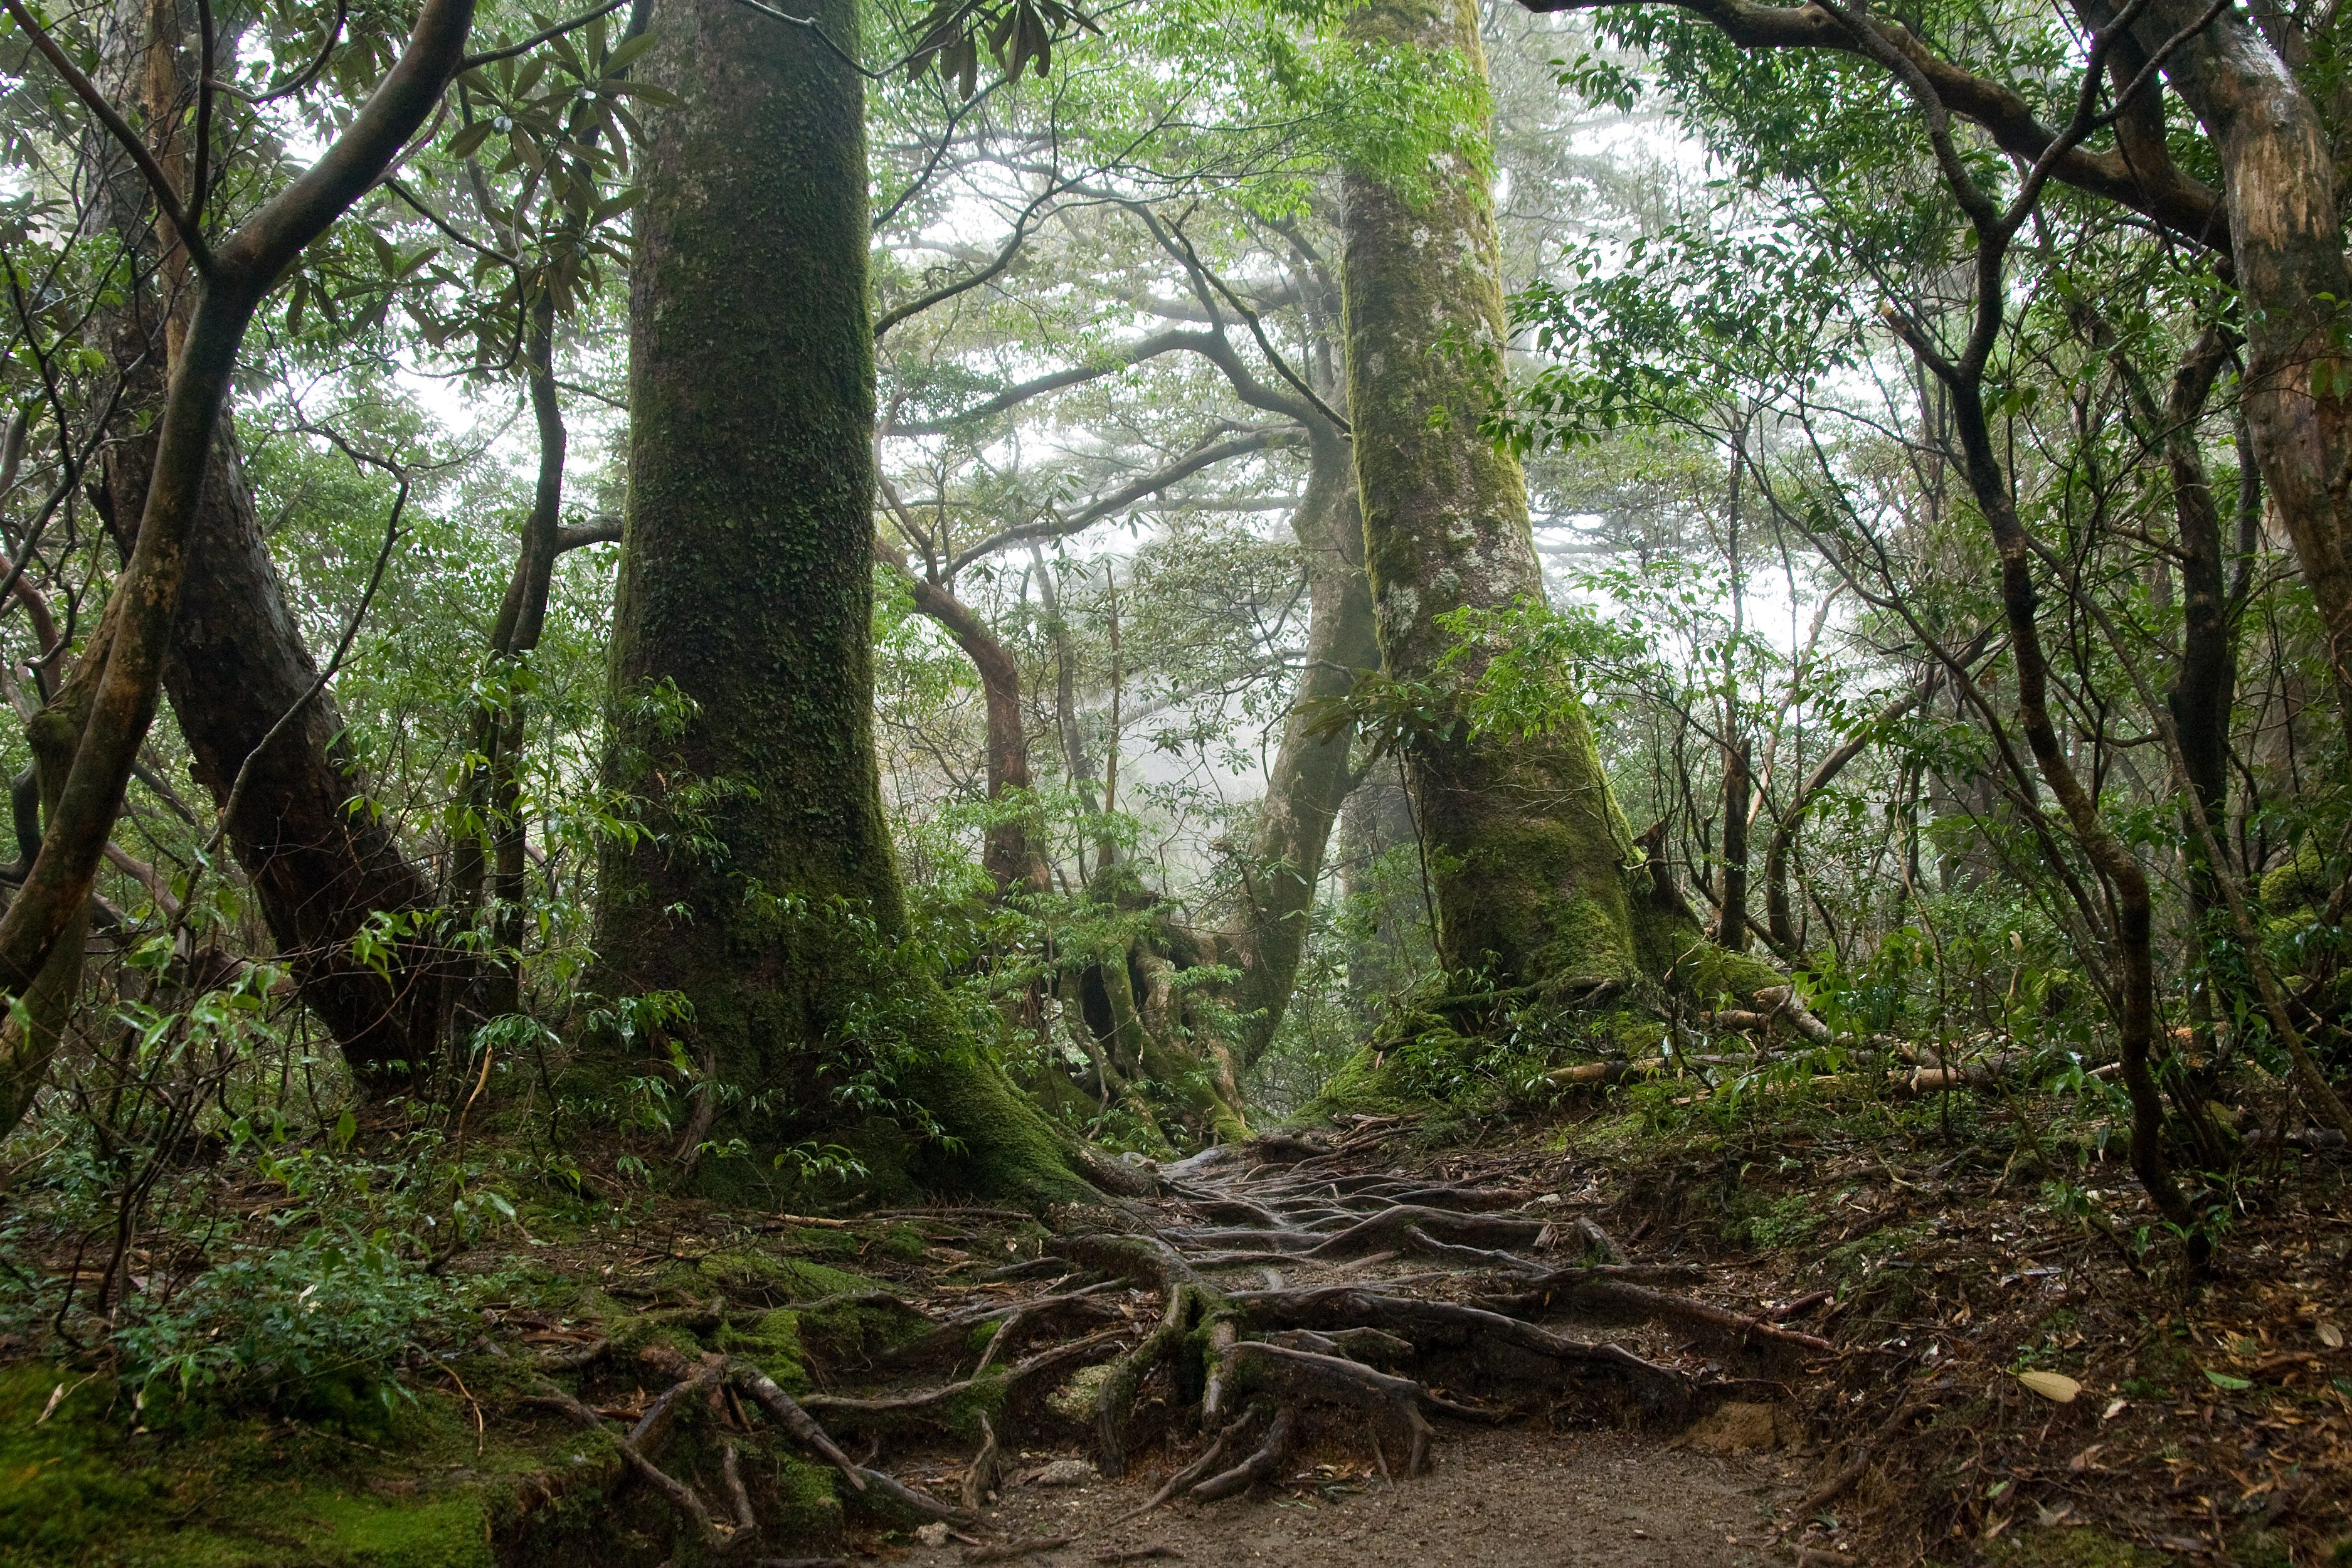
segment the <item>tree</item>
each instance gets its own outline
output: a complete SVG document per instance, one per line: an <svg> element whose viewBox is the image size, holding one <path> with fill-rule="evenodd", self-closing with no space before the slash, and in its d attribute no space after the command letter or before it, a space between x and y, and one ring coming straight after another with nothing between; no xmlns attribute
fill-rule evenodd
<svg viewBox="0 0 2352 1568"><path fill-rule="evenodd" d="M612 660L615 715L612 784L642 802L644 832L614 838L603 864L597 942L608 1005L651 995L675 1005L654 1043L690 1066L695 1088L679 1157L692 1164L708 1139L742 1139L764 1155L837 1138L859 1143L873 1167L906 1165L883 1117L929 1127L957 1146L936 1177L1003 1190L1076 1191L1066 1147L958 1034L906 931L905 908L881 800L872 731L873 342L866 296L866 171L860 77L836 47L858 35L855 0L831 0L798 28L724 0L690 0L663 16L644 74L667 98L648 124L631 318L629 492ZM612 1028L591 1064L613 1076L640 1063L647 1035Z"/></svg>
<svg viewBox="0 0 2352 1568"><path fill-rule="evenodd" d="M21 4L9 5L8 15L141 171L197 282L196 304L175 351L133 548L82 662L92 671L85 710L56 711L48 747L73 759L53 797L39 852L0 923L0 985L20 997L42 971L58 942L80 920L161 692L218 425L247 323L289 266L374 183L426 119L462 64L473 12L470 0L428 0L402 53L351 122L311 166L215 244L205 237L213 91L201 86L187 177L183 184L156 161L117 110ZM0 1116L14 1124L47 1067L45 1043L10 1032L0 1043L8 1090Z"/></svg>
<svg viewBox="0 0 2352 1568"><path fill-rule="evenodd" d="M1491 363L1505 331L1494 225L1482 169L1484 124L1468 124L1455 148L1418 176L1359 165L1346 174L1343 267L1350 410L1379 637L1387 678L1395 687L1413 805L1429 858L1442 959L1455 976L1483 973L1494 989L1617 990L1697 962L1696 988L1747 993L1771 983L1770 971L1750 961L1720 963L1696 931L1680 933L1626 874L1639 852L1612 794L1588 719L1571 695L1534 733L1479 732L1457 699L1483 679L1492 655L1471 624L1543 608L1544 591L1518 460L1480 433ZM1484 73L1475 7L1444 0L1394 0L1355 14L1349 26L1365 44L1394 50L1450 51L1469 73Z"/></svg>

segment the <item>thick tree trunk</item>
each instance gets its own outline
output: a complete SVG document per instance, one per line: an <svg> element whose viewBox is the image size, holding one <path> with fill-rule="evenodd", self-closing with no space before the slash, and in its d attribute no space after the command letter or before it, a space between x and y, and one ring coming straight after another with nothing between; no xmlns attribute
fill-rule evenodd
<svg viewBox="0 0 2352 1568"><path fill-rule="evenodd" d="M1452 610L1496 611L1544 600L1519 465L1475 429L1484 395L1471 354L1500 346L1504 325L1496 234L1483 178L1472 158L1459 152L1433 161L1412 193L1360 166L1344 173L1344 308L1349 397L1378 635L1387 673L1399 682L1428 680L1456 641L1438 622ZM1471 738L1458 723L1413 735L1407 753L1409 780L1437 907L1439 956L1452 974L1484 971L1496 986L1571 980L1629 983L1675 965L1679 955L1641 926L1623 868L1634 857L1633 836L1611 794L1589 721L1574 709L1547 733L1524 739ZM1465 0L1379 0L1349 19L1351 36L1385 46L1455 50L1482 69L1476 9ZM1770 983L1753 962L1733 988ZM1456 667L1463 680L1475 681L1479 668Z"/></svg>
<svg viewBox="0 0 2352 1568"><path fill-rule="evenodd" d="M1306 555L1310 605L1307 653L1269 778L1247 865L1244 904L1250 925L1234 942L1241 969L1231 999L1243 1018L1237 1050L1243 1069L1254 1064L1273 1042L1294 987L1334 825L1355 780L1350 770L1351 733L1316 734L1326 707L1347 695L1359 670L1378 668L1381 655L1365 565L1360 502L1350 452L1336 430L1318 426L1312 435L1308 484L1291 525Z"/></svg>
<svg viewBox="0 0 2352 1568"><path fill-rule="evenodd" d="M440 993L429 950L411 949L388 978L352 959L351 943L373 911L428 909L435 890L374 813L345 809L367 786L339 737L344 724L331 694L320 690L259 758L252 755L262 736L314 688L318 674L269 553L232 426L224 419L206 464L164 685L200 782L222 807L249 758L253 772L226 837L251 881L260 910L308 1004L336 1040L361 1082L381 1090L403 1088L434 1048ZM94 325L122 384L114 428L102 459L99 499L127 559L133 549L157 453L169 366L195 305L184 262L150 225L151 197L135 174L118 169L112 179L96 179L102 223L125 248L120 299ZM194 25L169 5L136 5L119 16L102 79L140 100L151 125L176 124L193 96L194 49L176 29ZM93 139L91 163L121 163L119 149ZM169 144L162 155L174 168L184 159Z"/></svg>
<svg viewBox="0 0 2352 1568"><path fill-rule="evenodd" d="M883 1124L877 1095L919 1103L963 1150L921 1173L962 1184L1067 1192L1076 1187L1064 1143L955 1030L931 976L912 971L900 947L906 919L880 796L871 718L874 364L866 289L867 211L861 79L808 29L784 26L726 0L683 0L665 10L645 75L676 100L650 117L632 291L631 484L613 645L614 783L642 800L648 835L606 852L597 943L606 994L677 993L692 1007L679 1043L710 1068L696 1121L765 1152L816 1137L852 1142L882 1184L906 1161L903 1128ZM835 42L860 36L856 0L824 0L813 19ZM628 1071L609 1039L583 1066ZM704 1161L706 1181L739 1167Z"/></svg>

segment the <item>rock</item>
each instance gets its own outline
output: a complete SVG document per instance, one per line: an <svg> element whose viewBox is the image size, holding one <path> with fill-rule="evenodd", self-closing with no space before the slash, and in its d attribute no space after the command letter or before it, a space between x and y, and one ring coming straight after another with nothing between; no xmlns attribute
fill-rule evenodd
<svg viewBox="0 0 2352 1568"><path fill-rule="evenodd" d="M1045 1487L1066 1487L1083 1485L1097 1479L1098 1472L1094 1465L1082 1459L1064 1458L1050 1462L1035 1474L1035 1484Z"/></svg>
<svg viewBox="0 0 2352 1568"><path fill-rule="evenodd" d="M1684 1445L1702 1452L1727 1455L1769 1450L1778 1446L1777 1405L1731 1401L1694 1425L1683 1436Z"/></svg>
<svg viewBox="0 0 2352 1568"><path fill-rule="evenodd" d="M917 1527L914 1532L917 1539L921 1544L929 1547L942 1548L948 1544L950 1538L950 1526L944 1522L932 1522Z"/></svg>

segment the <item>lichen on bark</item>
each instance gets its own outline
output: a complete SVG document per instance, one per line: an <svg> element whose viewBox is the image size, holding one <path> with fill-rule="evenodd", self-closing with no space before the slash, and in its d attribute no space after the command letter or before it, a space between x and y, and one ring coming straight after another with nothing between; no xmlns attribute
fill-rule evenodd
<svg viewBox="0 0 2352 1568"><path fill-rule="evenodd" d="M1496 232L1481 156L1490 130L1481 122L1462 125L1454 144L1410 180L1360 164L1344 172L1343 258L1349 405L1380 647L1391 679L1456 689L1481 678L1491 656L1463 647L1446 617L1545 603L1519 462L1478 432L1506 328ZM1651 907L1633 835L1612 795L1589 717L1570 700L1538 734L1481 733L1459 716L1421 728L1406 743L1407 775L1436 903L1438 953L1453 981L1496 988L1608 982L1612 991L1668 978L1746 991L1771 981L1766 965L1722 963L1685 912ZM1466 0L1379 0L1349 16L1350 37L1371 49L1451 51L1483 80L1476 8Z"/></svg>

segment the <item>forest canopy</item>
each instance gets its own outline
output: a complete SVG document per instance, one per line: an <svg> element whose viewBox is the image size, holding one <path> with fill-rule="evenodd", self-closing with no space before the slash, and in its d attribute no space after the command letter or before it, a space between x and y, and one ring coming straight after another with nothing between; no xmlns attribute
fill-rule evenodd
<svg viewBox="0 0 2352 1568"><path fill-rule="evenodd" d="M1116 1346L1076 1292L988 1319L1006 1442L1078 1362L1095 1464L1210 1441L1203 1499L1275 1479L1323 1404L1352 1399L1402 1423L1418 1469L1433 1414L1488 1394L1349 1336L1499 1335L1647 1419L1693 1419L1736 1397L1713 1370L1496 1328L1580 1291L1656 1323L1737 1326L1742 1354L1837 1348L1752 1305L1669 1296L1695 1266L1633 1256L1591 1215L1573 1280L1529 1164L1330 1190L1239 1171L1411 1148L1584 1151L1689 1214L1695 1147L1825 1186L1854 1149L2026 1206L2125 1289L2222 1289L2248 1261L2321 1237L2352 1130L2352 282L2339 194L2352 104L2333 5L2074 0L623 0L559 14L507 0L0 0L0 1405L118 1389L155 1428L276 1415L391 1421L431 1370L458 1388L478 1454L501 1396L604 1432L583 1403L625 1311L672 1388L614 1436L660 1518L709 1561L869 1480L911 1518L977 1518L996 1432L960 1513L835 1447L937 1394L808 1396L805 1300L855 1302L869 1369L970 1325L845 1265L800 1293L726 1285L770 1315L650 1285L625 1310L614 1264L519 1283L543 1237L711 1237L753 1214L810 1246L860 1224L993 1215L988 1260L1155 1293L1160 1328ZM1526 1310L1330 1294L1279 1305L1271 1260L1414 1258L1485 1278ZM733 1438L680 1481L659 1456L674 1407L756 1405L793 1436L747 1492ZM1880 1540L1989 1542L1996 1497L1964 1484ZM529 1368L455 1324L605 1324ZM1873 1373L1888 1445L1938 1407ZM1743 1209L1713 1244L1801 1245ZM80 1561L77 1525L45 1523L37 1561ZM1013 1330L1093 1334L1013 1363Z"/></svg>

